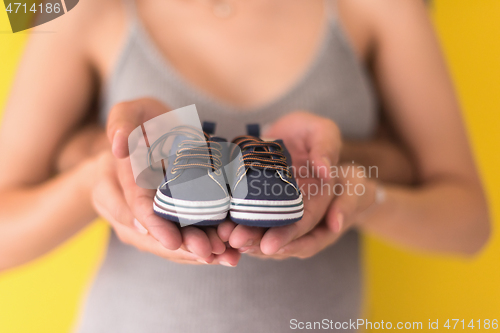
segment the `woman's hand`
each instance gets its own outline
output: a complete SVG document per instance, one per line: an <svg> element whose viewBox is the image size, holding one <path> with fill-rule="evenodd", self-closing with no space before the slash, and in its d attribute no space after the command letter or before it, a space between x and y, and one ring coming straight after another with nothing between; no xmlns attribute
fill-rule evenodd
<svg viewBox="0 0 500 333"><path fill-rule="evenodd" d="M151 99L141 99L135 101L117 104L111 111L108 120L107 135L112 145L112 154L103 157L100 177L93 194L95 206L102 215L122 231L127 229L119 228L117 223L144 234L144 237L130 237L131 233L121 232L121 236L125 242L129 242L140 248L147 249L158 249L160 245L168 252L163 251L163 255L180 254L182 259L186 260L186 252L190 252L206 262L215 262L235 267L240 257L239 252L231 249L227 249L214 228L201 229L194 226L179 228L178 225L156 215L153 210L153 201L155 190L144 189L138 186L135 182L132 170L128 146L128 136L134 129L150 119L170 111L163 104ZM149 239L147 244L143 244L141 240ZM158 243L151 248L153 240Z"/></svg>
<svg viewBox="0 0 500 333"><path fill-rule="evenodd" d="M60 150L56 164L58 171L62 172L82 163L92 160L93 170L97 170L96 182L90 184L93 204L96 211L110 223L120 240L143 251L151 252L169 260L185 263L202 263L221 264L235 267L241 255L235 249L228 249L218 236L215 228L207 227L202 229L192 226L179 229L176 225L155 215L152 208L153 191L140 188L134 183L129 158L117 159L111 152L111 144L106 131L96 124L88 124L71 137ZM109 117L111 131L123 133L140 125L143 121L169 111L163 105L152 100L141 100L116 105ZM119 142L114 144L119 147L123 138L128 139L128 135L115 137Z"/></svg>
<svg viewBox="0 0 500 333"><path fill-rule="evenodd" d="M146 251L175 262L193 264L220 264L228 266L236 266L240 255L235 249L226 249L226 245L219 239L215 228L207 228L203 230L192 226L179 229L172 224L175 233L171 235L162 233L169 231L163 224L156 228L149 224L149 230L145 228L135 219L131 209L127 203L117 175L117 166L119 162L110 152L105 152L99 157L98 166L98 177L93 190L93 199L94 205L99 214L109 222L122 242L133 246L142 251ZM178 233L185 240L181 247L173 248L167 248L171 243L162 244L158 238L162 239L175 237ZM147 211L149 207L139 208L135 211ZM151 199L149 195L144 198L144 202ZM162 219L159 223L172 223ZM129 194L131 198L136 194ZM156 236L151 235L154 231Z"/></svg>
<svg viewBox="0 0 500 333"><path fill-rule="evenodd" d="M362 222L376 204L376 189L377 185L376 181L368 178L352 164L342 164L337 167L345 172L340 172L337 180L335 193L338 194L329 208L322 223L315 227L312 231L287 245L279 251L277 259L282 259L290 257L308 258L313 256L335 242L347 231L357 226L357 224Z"/></svg>
<svg viewBox="0 0 500 333"><path fill-rule="evenodd" d="M283 140L292 157L293 169L304 199L304 214L301 220L291 225L267 229L236 225L231 222L225 222L218 227L219 234L222 240L228 240L231 247L239 249L243 252L253 249L269 255L275 254L286 245L312 231L324 216L334 197L333 192L326 188L332 189L336 180L330 177L330 168L337 163L341 146L340 133L336 125L331 120L303 112L295 112L283 117L275 123L265 135L266 137L279 138ZM306 169L306 172L298 172Z"/></svg>
<svg viewBox="0 0 500 333"><path fill-rule="evenodd" d="M343 170L336 179L335 191L338 195L333 201L321 222L306 234L294 240L280 249L277 253L270 255L264 254L258 246L244 247L239 249L242 253L246 253L252 256L264 259L276 259L281 260L294 257L303 259L311 257L333 244L347 231L354 227L363 220L365 216L369 214L371 207L376 204L376 181L365 177L360 173L355 165L349 164L343 164L337 167L339 170ZM225 238L230 227L228 224L220 227L222 233L221 237ZM351 173L354 167L355 172Z"/></svg>

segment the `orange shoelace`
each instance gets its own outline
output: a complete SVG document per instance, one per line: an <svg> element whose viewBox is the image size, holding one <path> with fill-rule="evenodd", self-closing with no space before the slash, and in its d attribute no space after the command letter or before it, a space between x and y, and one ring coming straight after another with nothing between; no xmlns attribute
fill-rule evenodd
<svg viewBox="0 0 500 333"><path fill-rule="evenodd" d="M173 163L174 167L171 169L171 173L174 174L181 170L192 168L206 168L215 171L222 167L222 145L218 142L212 140L208 134L187 126L177 126L169 132L163 135L152 144L148 150L148 161L149 165L153 170L152 163L152 156L155 149L159 149L163 158L163 150L166 140L173 136L183 135L190 138L183 141L179 144L179 148L176 152L176 157ZM187 160L186 164L177 165L183 160Z"/></svg>
<svg viewBox="0 0 500 333"><path fill-rule="evenodd" d="M269 169L282 171L289 175L288 166L285 155L283 153L283 148L279 143L271 141L263 141L262 139L252 136L239 136L232 141L235 145L240 147L242 153L243 163L237 170L237 174L239 174L242 168L247 168ZM236 153L233 146L232 154ZM270 148L274 148L276 150L271 150Z"/></svg>

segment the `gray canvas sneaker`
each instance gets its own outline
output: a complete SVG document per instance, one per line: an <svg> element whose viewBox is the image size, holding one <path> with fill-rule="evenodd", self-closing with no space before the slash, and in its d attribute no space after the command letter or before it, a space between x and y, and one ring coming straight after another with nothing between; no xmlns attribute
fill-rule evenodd
<svg viewBox="0 0 500 333"><path fill-rule="evenodd" d="M150 148L150 160L152 152L156 149L163 150L166 140L173 138L172 145L168 154L168 161L165 172L164 182L158 187L154 201L154 210L157 215L182 225L217 225L225 219L230 206L230 199L223 170L225 164L227 140L221 138L213 137L206 133L187 126L178 126L155 141Z"/></svg>

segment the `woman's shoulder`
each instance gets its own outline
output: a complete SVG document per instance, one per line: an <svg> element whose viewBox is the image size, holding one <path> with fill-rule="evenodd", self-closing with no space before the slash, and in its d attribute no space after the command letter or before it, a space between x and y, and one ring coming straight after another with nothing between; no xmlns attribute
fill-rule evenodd
<svg viewBox="0 0 500 333"><path fill-rule="evenodd" d="M339 17L341 22L359 54L362 54L365 59L369 57L371 52L377 49L376 45L381 43L390 36L405 31L412 22L416 22L415 25L421 24L422 18L427 15L427 1L421 0L330 0L336 2Z"/></svg>
<svg viewBox="0 0 500 333"><path fill-rule="evenodd" d="M123 20L125 15L123 0L87 0L81 1L72 9L63 15L42 25L35 27L33 31L46 31L61 32L67 35L77 33L80 35L71 37L80 37L79 40L83 41L88 38L95 37L98 30L102 33L109 21Z"/></svg>
<svg viewBox="0 0 500 333"><path fill-rule="evenodd" d="M82 25L85 26L87 38L86 49L90 59L100 76L105 77L108 75L117 57L126 36L128 20L126 4L126 0L87 0L82 2L86 4L86 8L82 8Z"/></svg>
<svg viewBox="0 0 500 333"><path fill-rule="evenodd" d="M86 0L80 2L72 9L65 14L53 20L32 29L35 37L37 32L45 32L49 31L54 33L43 35L47 36L44 40L45 45L51 45L51 49L55 52L65 52L65 50L71 49L73 54L77 54L87 59L90 66L97 70L98 73L104 75L113 61L119 51L121 43L125 37L127 21L127 12L125 4L125 0Z"/></svg>

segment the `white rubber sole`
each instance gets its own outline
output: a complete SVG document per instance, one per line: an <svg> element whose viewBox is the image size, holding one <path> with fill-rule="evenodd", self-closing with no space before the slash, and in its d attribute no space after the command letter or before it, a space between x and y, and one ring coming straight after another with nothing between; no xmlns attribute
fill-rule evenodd
<svg viewBox="0 0 500 333"><path fill-rule="evenodd" d="M164 195L159 191L157 191L154 201L154 211L158 214L179 223L186 224L206 224L211 221L215 222L224 220L227 216L228 211L230 207L230 198L228 197L221 199L209 201L191 201L175 199Z"/></svg>
<svg viewBox="0 0 500 333"><path fill-rule="evenodd" d="M269 221L290 220L300 219L303 215L303 210L298 212L290 213L271 214L267 213L245 212L240 212L231 210L230 213L231 218L238 220L259 221Z"/></svg>
<svg viewBox="0 0 500 333"><path fill-rule="evenodd" d="M304 210L304 205L301 195L298 199L294 200L281 201L273 200L257 200L231 199L230 217L237 223L251 225L274 226L283 224L283 225L291 223L298 220L303 216Z"/></svg>
<svg viewBox="0 0 500 333"><path fill-rule="evenodd" d="M301 195L298 199L282 201L274 200L255 200L237 199L228 197L221 199L209 201L191 201L175 199L164 195L158 190L154 199L154 212L165 218L184 225L194 224L199 225L212 225L217 224L225 219L229 213L233 222L250 226L269 227L286 225L297 221L302 218L304 211L304 205Z"/></svg>

